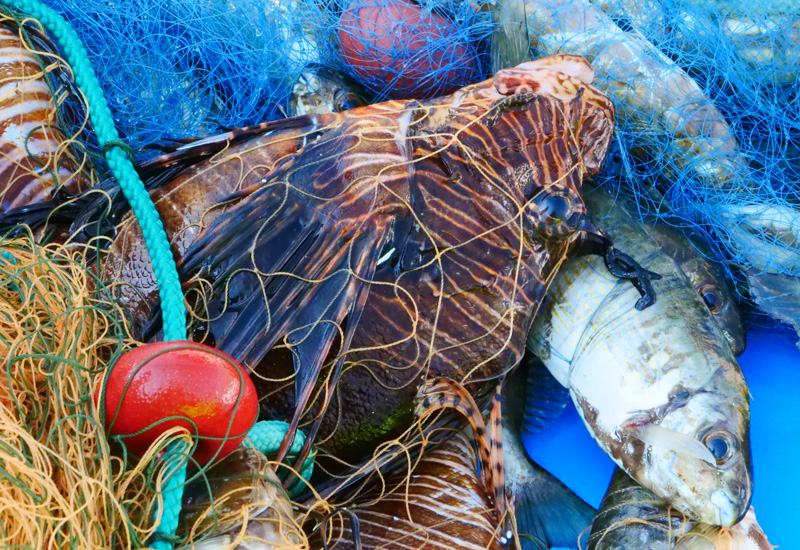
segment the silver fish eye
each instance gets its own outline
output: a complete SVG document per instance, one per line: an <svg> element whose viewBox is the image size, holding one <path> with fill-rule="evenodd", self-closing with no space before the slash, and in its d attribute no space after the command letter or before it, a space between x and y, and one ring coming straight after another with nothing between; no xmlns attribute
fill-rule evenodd
<svg viewBox="0 0 800 550"><path fill-rule="evenodd" d="M712 284L705 284L698 289L698 292L703 299L705 304L711 312L712 314L720 311L723 305L723 298L718 288Z"/></svg>
<svg viewBox="0 0 800 550"><path fill-rule="evenodd" d="M733 436L729 432L723 431L711 431L704 438L704 443L716 460L718 465L723 464L732 457L734 448Z"/></svg>

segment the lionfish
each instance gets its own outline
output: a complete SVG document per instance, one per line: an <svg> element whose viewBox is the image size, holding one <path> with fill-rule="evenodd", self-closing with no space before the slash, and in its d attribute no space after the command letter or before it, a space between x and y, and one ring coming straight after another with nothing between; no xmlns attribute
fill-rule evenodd
<svg viewBox="0 0 800 550"><path fill-rule="evenodd" d="M500 71L491 79L465 87L448 96L422 101L391 101L337 113L305 115L238 130L187 144L140 167L171 240L193 315L192 334L237 359L250 370L260 392L263 417L288 419L292 425L279 455L281 461L299 425L320 448L343 462L365 459L379 443L399 436L413 423L416 388L427 379L442 377L463 383L482 404L490 396L491 382L515 367L524 353L526 334L551 280L568 255L603 254L607 268L616 276L632 281L642 295L641 308L655 300L647 273L590 223L581 194L582 179L597 173L606 156L614 127L614 106L592 83L594 72L584 58L560 54ZM110 205L101 198L102 207L87 208L77 199L47 215L82 213L72 224L75 231L98 226L94 210L109 214L117 235L102 265L104 278L114 282L115 296L128 307L139 334L152 338L160 327L156 284L138 225L119 200Z"/></svg>

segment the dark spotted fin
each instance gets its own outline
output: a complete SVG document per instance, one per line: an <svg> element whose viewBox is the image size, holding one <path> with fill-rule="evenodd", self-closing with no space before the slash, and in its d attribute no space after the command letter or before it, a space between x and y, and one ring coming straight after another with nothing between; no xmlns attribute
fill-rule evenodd
<svg viewBox="0 0 800 550"><path fill-rule="evenodd" d="M460 383L444 378L423 381L418 391L416 412L421 421L436 411L444 409L454 409L466 417L473 431L478 450L481 476L483 477L486 494L490 496L498 521L502 526L505 521L506 502L505 493L505 475L502 442L503 433L502 422L502 387L499 383L493 398L490 411L488 429L473 397Z"/></svg>
<svg viewBox="0 0 800 550"><path fill-rule="evenodd" d="M556 421L563 412L570 399L568 389L561 385L550 373L540 360L529 352L523 360L527 369L527 388L523 421L521 426L522 432L531 435L537 433L546 428Z"/></svg>
<svg viewBox="0 0 800 550"><path fill-rule="evenodd" d="M230 355L250 369L256 369L269 352L281 349L293 362L295 373L295 413L277 459L282 460L289 448L301 418L306 414L326 360L332 363L325 390L328 396L340 374L345 356L337 351L348 349L363 310L383 243L390 231L372 218L355 228L326 216L289 184L282 183L259 188L208 228L188 251L179 269L181 280L191 287L201 279L208 281L203 294L209 332L216 342L217 349ZM310 448L320 424L316 420L308 432L307 444L298 461Z"/></svg>
<svg viewBox="0 0 800 550"><path fill-rule="evenodd" d="M526 476L515 483L512 477L511 482L514 492L513 498L517 532L519 536L521 550L545 550L552 547L579 549L579 539L583 540L583 549L596 510L585 502L553 476L530 460L530 467ZM514 476L514 471L509 471L509 476Z"/></svg>

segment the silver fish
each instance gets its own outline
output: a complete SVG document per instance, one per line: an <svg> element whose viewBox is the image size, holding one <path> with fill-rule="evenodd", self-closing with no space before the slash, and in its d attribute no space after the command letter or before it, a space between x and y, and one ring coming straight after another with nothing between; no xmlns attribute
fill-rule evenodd
<svg viewBox="0 0 800 550"><path fill-rule="evenodd" d="M724 269L718 264L708 260L712 253L708 244L701 235L692 231L682 232L663 221L646 219L648 233L658 244L663 252L673 259L679 268L684 273L719 325L735 356L741 355L746 347L746 332L744 319L739 310L736 299L727 284Z"/></svg>
<svg viewBox="0 0 800 550"><path fill-rule="evenodd" d="M367 94L361 86L344 73L335 70L318 64L313 64L306 67L295 84L289 100L288 111L288 116L296 116L308 114L322 114L334 112L341 112L369 104Z"/></svg>
<svg viewBox="0 0 800 550"><path fill-rule="evenodd" d="M687 532L694 524L649 491L642 487L621 469L616 468L599 510L593 521L588 543L588 550L668 550L673 548L678 536Z"/></svg>
<svg viewBox="0 0 800 550"><path fill-rule="evenodd" d="M637 296L608 277L603 263L589 256L568 262L550 286L549 301L534 321L527 344L559 382L567 389L592 436L609 456L633 478L694 520L730 527L744 516L752 496L752 471L750 451L748 387L720 327L683 272L638 223L607 194L597 191L586 194L589 211L598 214L596 221L612 238L623 241L628 249L636 250L643 267L664 277L653 283L658 299L654 305L640 312L634 306Z"/></svg>
<svg viewBox="0 0 800 550"><path fill-rule="evenodd" d="M613 98L620 120L625 120L637 135L658 137L640 145L646 150L656 143L668 145L665 176L670 177L670 170L684 171L700 182L704 193L703 212L698 209L692 214L716 226L729 251L740 263L765 271L788 273L800 273L800 211L790 205L757 199L764 183L755 180L730 125L693 78L637 30L625 31L589 0L526 0L529 31L539 53L555 54L565 52L586 57L601 78L605 91ZM731 192L744 196L743 200L732 200ZM711 220L707 212L714 212Z"/></svg>
<svg viewBox="0 0 800 550"><path fill-rule="evenodd" d="M743 520L731 528L726 528L693 522L637 483L617 467L598 513L593 521L588 543L588 550L771 550L775 547L769 543L766 536L756 520L752 505Z"/></svg>

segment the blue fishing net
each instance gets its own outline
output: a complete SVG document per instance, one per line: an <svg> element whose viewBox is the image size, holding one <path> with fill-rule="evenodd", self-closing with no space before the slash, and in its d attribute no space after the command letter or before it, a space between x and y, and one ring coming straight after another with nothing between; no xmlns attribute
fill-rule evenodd
<svg viewBox="0 0 800 550"><path fill-rule="evenodd" d="M740 289L767 309L781 301L800 299L796 276L800 275L800 108L798 81L800 74L800 3L786 1L602 0L528 0L528 20L537 54L576 53L589 58L598 74L597 84L615 100L618 127L615 148L601 177L603 184L639 199L642 217L655 216L679 227L700 231L713 246L715 259L725 262L733 279L745 283Z"/></svg>
<svg viewBox="0 0 800 550"><path fill-rule="evenodd" d="M48 0L49 4L63 15L74 26L90 55L123 138L134 148L165 139L186 138L218 132L223 128L255 123L283 116L280 111L304 62L314 60L318 53L299 44L301 13L289 10L283 3L255 0Z"/></svg>
<svg viewBox="0 0 800 550"><path fill-rule="evenodd" d="M379 101L391 97L435 96L486 76L488 68L479 53L480 44L491 32L491 16L465 4L430 2L422 6L399 0L359 0L348 15L351 6L348 0L115 0L46 0L74 26L94 63L122 137L135 149L166 139L186 138L216 133L226 128L248 125L283 117L292 88L304 68L315 62L354 75ZM348 56L342 54L342 38L347 45Z"/></svg>

